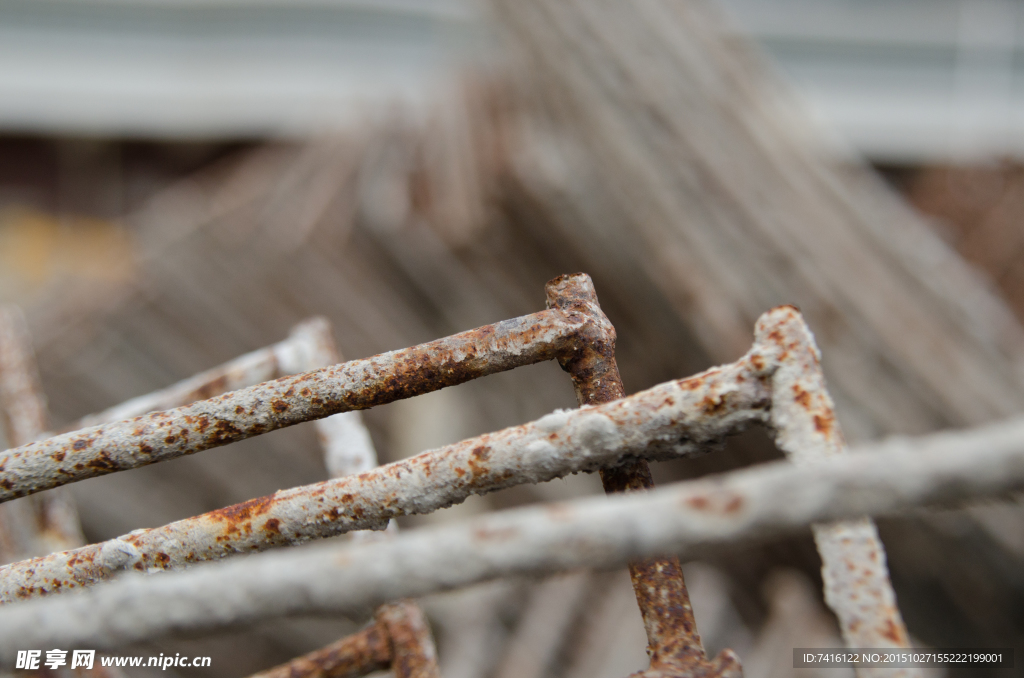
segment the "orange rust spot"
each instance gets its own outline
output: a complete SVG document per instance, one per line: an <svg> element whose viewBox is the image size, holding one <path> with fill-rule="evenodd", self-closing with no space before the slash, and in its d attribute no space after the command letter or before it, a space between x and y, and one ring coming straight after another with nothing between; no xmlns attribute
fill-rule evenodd
<svg viewBox="0 0 1024 678"><path fill-rule="evenodd" d="M765 363L762 356L758 354L753 354L750 358L751 365L758 371L763 371L765 367Z"/></svg>
<svg viewBox="0 0 1024 678"><path fill-rule="evenodd" d="M273 496L264 496L210 512L208 516L215 521L228 523L230 532L236 524L263 514L269 510L274 501Z"/></svg>
<svg viewBox="0 0 1024 678"><path fill-rule="evenodd" d="M244 407L240 405L237 405L235 409L235 414L238 415L243 415L245 411Z"/></svg>
<svg viewBox="0 0 1024 678"><path fill-rule="evenodd" d="M300 396L307 398L312 394L312 391L307 387L308 388L303 388L300 392Z"/></svg>
<svg viewBox="0 0 1024 678"><path fill-rule="evenodd" d="M163 552L158 552L155 557L156 562L162 565L164 565L170 562L170 558L169 555Z"/></svg>
<svg viewBox="0 0 1024 678"><path fill-rule="evenodd" d="M740 510L743 505L744 501L742 497L738 496L734 496L725 506L725 513L735 513Z"/></svg>
<svg viewBox="0 0 1024 678"><path fill-rule="evenodd" d="M278 413L282 413L287 411L290 407L287 403L279 399L275 399L271 404L273 410Z"/></svg>
<svg viewBox="0 0 1024 678"><path fill-rule="evenodd" d="M267 520L263 528L265 531L277 534L280 534L280 519L272 518Z"/></svg>
<svg viewBox="0 0 1024 678"><path fill-rule="evenodd" d="M72 445L73 450L82 450L86 448L88 444L87 440L81 439L77 439Z"/></svg>
<svg viewBox="0 0 1024 678"><path fill-rule="evenodd" d="M454 471L455 471L460 478L466 475L466 471L460 467L455 467Z"/></svg>
<svg viewBox="0 0 1024 678"><path fill-rule="evenodd" d="M54 459L54 460L58 462L63 461L65 457L65 453L63 452L57 452L50 456Z"/></svg>
<svg viewBox="0 0 1024 678"><path fill-rule="evenodd" d="M706 415L711 415L718 414L724 410L726 406L725 398L723 397L714 398L706 395L699 405Z"/></svg>
<svg viewBox="0 0 1024 678"><path fill-rule="evenodd" d="M352 502L354 498L352 494L346 494L342 496L341 501L345 503L350 503Z"/></svg>
<svg viewBox="0 0 1024 678"><path fill-rule="evenodd" d="M687 505L696 510L707 510L710 503L707 497L701 496L693 497L686 500Z"/></svg>
<svg viewBox="0 0 1024 678"><path fill-rule="evenodd" d="M834 419L832 413L828 413L824 415L814 415L814 423L816 430L826 436L829 436L831 433Z"/></svg>
<svg viewBox="0 0 1024 678"><path fill-rule="evenodd" d="M891 619L887 619L881 631L881 635L895 644L900 645L904 645L906 641L901 631Z"/></svg>
<svg viewBox="0 0 1024 678"><path fill-rule="evenodd" d="M792 387L795 397L796 402L798 403L806 409L810 409L811 394L802 388L798 384L794 384Z"/></svg>

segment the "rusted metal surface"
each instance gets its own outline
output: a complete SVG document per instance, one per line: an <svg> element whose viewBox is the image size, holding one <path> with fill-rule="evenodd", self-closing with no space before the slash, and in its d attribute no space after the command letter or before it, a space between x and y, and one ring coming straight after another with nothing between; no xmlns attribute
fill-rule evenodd
<svg viewBox="0 0 1024 678"><path fill-rule="evenodd" d="M391 651L391 668L396 678L440 678L437 662L436 651L427 621L420 607L408 599L379 607L374 618L387 630Z"/></svg>
<svg viewBox="0 0 1024 678"><path fill-rule="evenodd" d="M630 562L629 571L648 638L648 654L652 663L644 675L701 676L742 676L740 661L731 650L724 650L712 663L708 661L698 631L680 563L676 556ZM601 310L593 284L588 275L564 275L549 282L546 287L548 307L583 314L598 320L590 324L589 331L574 352L559 358L559 363L571 376L580 406L608 403L625 396L614 353L616 336L614 328ZM647 460L637 460L619 467L601 470L602 483L607 493L643 491L654 487Z"/></svg>
<svg viewBox="0 0 1024 678"><path fill-rule="evenodd" d="M389 519L405 514L426 513L461 502L469 496L521 484L543 482L578 471L594 471L618 464L627 457L662 459L706 453L709 444L753 421L767 421L771 395L768 376L748 358L602 405L552 413L534 422L467 440L359 474L287 490L157 528L136 531L113 540L0 568L0 600L7 601L49 594L106 580L125 570L154 571L326 537L354 530L384 529Z"/></svg>
<svg viewBox="0 0 1024 678"><path fill-rule="evenodd" d="M381 404L519 365L555 357L571 375L582 409L555 413L536 422L460 443L373 471L282 492L152 530L140 530L112 541L3 568L2 601L26 598L89 585L127 569L151 571L304 541L356 529L382 529L392 516L435 510L479 493L525 482L539 482L572 472L601 470L606 489L611 493L652 487L645 459L693 453L749 422L770 420L780 447L798 463L838 454L845 448L821 374L815 341L794 307L775 308L757 322L755 347L740 361L624 399L614 357L615 331L601 312L589 277L578 273L548 283L548 310L362 361L353 361L245 389L173 410L73 433L8 451L0 460L0 484L10 497L64 482L185 454L303 421ZM829 599L851 644L881 634L895 646L907 641L884 565L884 552L869 522L855 525L816 528ZM739 661L728 651L709 664L703 652L677 559L664 558L632 564L631 571L648 634L652 666L644 675L739 675ZM306 351L307 366L336 360L329 334L314 323L300 331L293 344ZM326 444L365 429L322 421L321 432ZM350 455L338 464L350 471L371 465L370 457L356 461ZM871 590L876 602L855 601L859 586Z"/></svg>
<svg viewBox="0 0 1024 678"><path fill-rule="evenodd" d="M541 575L583 567L614 568L634 559L668 553L696 559L739 543L805 530L812 524L892 514L918 507L955 503L1024 490L1024 423L1015 423L1016 437L1004 436L999 443L966 450L953 443L919 448L910 445L836 456L811 464L797 465L781 461L648 491L498 512L458 524L409 531L390 539L307 552L281 551L153 577L128 577L82 593L0 607L0 659L12 658L17 649L45 643L106 648L178 631L210 629L278 615L317 611L363 616L387 601L424 595L511 575Z"/></svg>
<svg viewBox="0 0 1024 678"><path fill-rule="evenodd" d="M588 331L592 319L580 313L549 309L419 345L268 382L174 409L75 431L6 451L0 457L0 502L79 480L145 465L220 446L291 425L346 411L359 410L455 385L486 375L558 357L577 336Z"/></svg>
<svg viewBox="0 0 1024 678"><path fill-rule="evenodd" d="M377 611L374 623L357 633L341 639L323 648L266 671L255 674L249 678L358 678L375 671L391 669L397 678L440 678L436 660L436 651L423 613L415 603L406 600L381 606Z"/></svg>
<svg viewBox="0 0 1024 678"><path fill-rule="evenodd" d="M813 336L795 307L780 307L758 321L756 334L774 354L772 358L777 365L773 375L772 422L778 447L796 464L808 464L846 452L846 447L820 365L820 355ZM843 638L849 647L909 647L908 635L897 605L885 561L885 551L872 521L862 519L846 523L814 526L814 536L821 557L826 602L838 618ZM860 669L859 676L918 676L921 671L909 669Z"/></svg>
<svg viewBox="0 0 1024 678"><path fill-rule="evenodd" d="M390 666L392 655L386 631L378 621L363 630L344 638L321 649L298 658L280 666L255 674L250 678L358 678L374 671L385 670Z"/></svg>

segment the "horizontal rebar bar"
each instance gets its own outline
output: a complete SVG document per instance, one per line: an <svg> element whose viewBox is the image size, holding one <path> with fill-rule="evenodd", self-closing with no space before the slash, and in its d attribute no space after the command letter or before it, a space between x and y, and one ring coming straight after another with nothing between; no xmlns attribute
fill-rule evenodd
<svg viewBox="0 0 1024 678"><path fill-rule="evenodd" d="M51 643L63 647L109 648L174 632L208 629L284 614L323 612L362 616L388 600L425 595L503 576L544 574L582 567L613 568L635 558L670 553L694 558L742 541L769 538L822 522L896 513L915 507L955 503L1024 490L1024 419L987 430L983 445L970 446L977 438L965 434L933 437L912 445L893 442L880 451L843 455L805 465L778 462L645 492L505 511L455 525L417 530L388 540L301 553L282 552L156 577L132 576L91 591L0 607L0 659L11 660L17 650Z"/></svg>
<svg viewBox="0 0 1024 678"><path fill-rule="evenodd" d="M608 404L552 413L535 422L480 436L359 474L287 490L157 528L138 530L113 540L0 568L0 601L6 602L86 586L111 578L127 568L145 571L176 568L192 563L298 543L354 530L384 529L389 519L400 515L429 512L461 502L470 496L520 484L542 482L573 473L616 465L628 457L660 459L704 453L709 444L753 421L767 421L772 364L767 346L757 346L741 360L686 379L670 382Z"/></svg>
<svg viewBox="0 0 1024 678"><path fill-rule="evenodd" d="M549 309L404 349L271 381L171 410L74 431L0 453L0 502L88 478L133 468L209 449L292 425L346 411L359 410L432 391L505 370L572 354L594 334L611 331L606 319L590 317L576 310Z"/></svg>

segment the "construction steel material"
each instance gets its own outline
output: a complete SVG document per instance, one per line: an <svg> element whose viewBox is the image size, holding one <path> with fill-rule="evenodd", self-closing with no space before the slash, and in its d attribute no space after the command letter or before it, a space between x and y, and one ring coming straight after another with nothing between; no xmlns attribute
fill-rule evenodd
<svg viewBox="0 0 1024 678"><path fill-rule="evenodd" d="M298 658L277 667L255 674L250 678L304 678L308 676L314 676L318 678L358 678L374 671L385 670L390 666L392 655L387 632L378 621L360 632L346 637L326 647Z"/></svg>
<svg viewBox="0 0 1024 678"><path fill-rule="evenodd" d="M382 606L375 612L375 619L387 630L391 652L391 668L396 678L440 678L437 662L436 651L427 621L420 607L411 600L406 600Z"/></svg>
<svg viewBox="0 0 1024 678"><path fill-rule="evenodd" d="M436 390L490 374L566 355L585 342L594 320L580 313L546 310L416 346L276 380L170 410L67 433L6 451L0 457L0 502L99 475L134 468L224 445L277 429L347 411L363 409Z"/></svg>
<svg viewBox="0 0 1024 678"><path fill-rule="evenodd" d="M826 602L837 616L843 638L848 647L909 647L909 638L897 605L886 565L884 548L871 521L861 519L851 522L814 526L814 536L821 559ZM804 466L847 451L820 365L820 355L811 333L795 308L783 307L758 320L756 334L775 344L777 365L772 378L772 421L777 446L796 464ZM894 677L921 675L919 669L860 669L859 677L879 676Z"/></svg>
<svg viewBox="0 0 1024 678"><path fill-rule="evenodd" d="M636 558L668 553L700 558L734 544L773 537L819 523L896 513L923 506L952 504L1024 490L1024 420L998 437L998 443L961 450L955 438L921 448L895 446L879 452L840 455L804 466L778 462L643 492L504 511L450 526L422 528L391 539L300 553L284 551L155 577L132 576L77 595L50 598L0 607L0 659L11 659L17 649L42 644L107 648L172 632L211 629L280 614L324 612L363 616L387 600L419 596L509 575L540 575L582 567L613 568Z"/></svg>
<svg viewBox="0 0 1024 678"><path fill-rule="evenodd" d="M740 361L624 399L614 359L614 330L601 311L588 276L577 274L548 283L548 310L415 347L277 380L176 409L81 431L11 450L0 459L0 483L9 498L78 479L190 453L280 427L418 394L515 366L555 357L571 375L582 408L574 412L557 412L534 423L473 439L377 470L278 493L156 529L137 531L113 541L4 567L0 599L7 601L90 585L126 569L151 571L294 543L356 529L383 529L391 516L431 511L480 493L520 483L544 481L570 472L600 470L608 492L650 488L652 482L644 459L695 453L753 420L772 426L779 445L796 463L809 463L845 450L825 385L814 340L794 307L779 307L758 320L755 345ZM814 528L824 564L826 599L836 612L848 643L861 646L905 646L906 634L885 569L884 552L868 520L848 524ZM663 558L630 565L647 632L652 663L645 675L739 675L739 661L728 651L708 663L697 634L678 559ZM316 365L337 358L314 326L298 344L305 347ZM362 428L321 423L323 439L343 438ZM338 465L357 470L370 462L343 458Z"/></svg>
<svg viewBox="0 0 1024 678"><path fill-rule="evenodd" d="M374 623L357 633L346 637L323 648L266 671L255 674L249 678L359 678L375 671L392 669L396 678L439 678L433 642L423 613L415 603L406 600L381 606L376 613Z"/></svg>
<svg viewBox="0 0 1024 678"><path fill-rule="evenodd" d="M712 662L708 662L698 631L680 563L676 556L630 562L629 571L647 634L650 666L642 675L652 678L659 676L742 676L739 658L730 650L725 650ZM579 312L602 320L595 323L588 342L572 355L559 360L562 367L570 374L580 407L611 402L625 396L614 354L616 332L601 310L592 282L587 275L577 274L555 278L546 286L548 307ZM636 460L621 466L601 470L602 483L607 493L630 492L654 488L647 460Z"/></svg>
<svg viewBox="0 0 1024 678"><path fill-rule="evenodd" d="M540 482L572 472L612 467L629 457L660 457L703 452L706 445L754 420L773 425L780 447L801 463L841 452L844 446L824 384L812 336L795 309L783 306L764 315L757 325L753 349L735 363L602 405L549 415L535 423L472 439L359 475L293 489L155 529L137 531L118 539L1 568L0 600L8 601L94 584L128 568L151 571L324 537L355 529L383 529L391 516L432 511L481 493L521 483ZM880 648L906 639L885 569L883 550L877 539L846 544L841 535L839 548L823 550L824 571L838 574L828 600L842 600L849 591L842 568L863 563L855 575L870 567L870 586L881 596L852 606L834 606L847 639L873 638ZM702 657L681 579L677 579L671 560L636 574L638 598L651 614L645 615L652 649L670 657ZM573 379L582 398L598 398L585 390L614 389L614 362L595 362L585 347L614 342L614 334L593 335L609 326L597 310L580 302L551 310L589 318L590 341L573 347L579 363L563 359L568 369L584 376ZM616 476L627 484L639 474L636 469ZM832 533L823 532L818 540L828 544ZM551 297L559 304L557 280ZM723 668L734 665L726 656Z"/></svg>
<svg viewBox="0 0 1024 678"><path fill-rule="evenodd" d="M739 361L690 378L667 383L611 403L569 411L557 411L537 421L453 444L363 473L291 489L153 529L137 530L117 539L0 568L0 600L5 602L85 586L111 578L123 570L153 571L332 536L353 530L384 529L389 519L405 514L426 513L458 503L470 496L525 483L539 483L579 471L594 471L621 463L625 458L668 458L706 453L709 444L753 421L768 421L771 396L769 361L761 347Z"/></svg>

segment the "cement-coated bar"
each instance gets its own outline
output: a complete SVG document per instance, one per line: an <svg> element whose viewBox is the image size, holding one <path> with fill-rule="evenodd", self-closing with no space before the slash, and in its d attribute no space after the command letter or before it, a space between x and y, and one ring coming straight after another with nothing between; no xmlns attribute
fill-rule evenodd
<svg viewBox="0 0 1024 678"><path fill-rule="evenodd" d="M771 420L777 446L796 464L807 464L848 452L820 366L821 357L812 335L799 312L794 307L780 307L759 318L755 332L775 344L778 366L772 377ZM832 525L815 525L813 529L816 543L821 558L825 600L835 613L847 647L909 647L909 639L888 574L884 549L872 520L860 519ZM920 675L920 671L912 668L884 669L858 668L858 678L912 678Z"/></svg>
<svg viewBox="0 0 1024 678"><path fill-rule="evenodd" d="M671 382L605 405L552 413L535 422L480 436L362 473L287 490L157 528L136 531L113 540L0 568L0 601L7 602L91 585L131 569L142 571L178 568L192 563L298 543L354 530L383 529L390 518L407 514L426 513L461 502L469 496L521 484L543 482L572 473L610 467L630 457L667 458L705 453L707 445L751 422L766 422L769 413L771 362L756 345L752 353L738 361L689 378Z"/></svg>
<svg viewBox="0 0 1024 678"><path fill-rule="evenodd" d="M17 650L41 646L111 648L176 632L196 632L286 614L321 612L363 616L386 601L452 589L503 576L540 575L582 567L611 568L635 558L670 553L693 558L748 540L764 539L808 528L811 524L896 513L921 506L943 505L1024 490L1024 419L991 430L983 445L972 447L971 435L941 436L915 446L893 445L880 452L841 455L804 465L779 462L644 492L505 511L453 525L407 532L394 539L309 552L278 552L155 577L132 576L85 592L0 607L0 660L11 661Z"/></svg>

